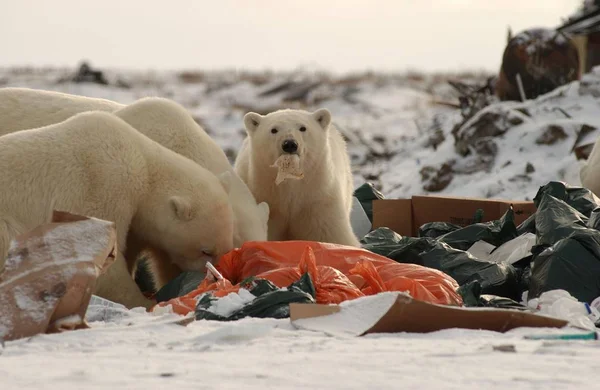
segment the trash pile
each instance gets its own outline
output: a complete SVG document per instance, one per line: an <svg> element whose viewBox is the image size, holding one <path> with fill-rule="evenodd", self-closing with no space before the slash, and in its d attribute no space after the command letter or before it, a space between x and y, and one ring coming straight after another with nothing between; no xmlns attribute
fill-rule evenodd
<svg viewBox="0 0 600 390"><path fill-rule="evenodd" d="M387 291L406 291L415 299L437 304L462 306L462 299L457 291L458 285L455 280L440 271L413 264L402 264L369 251L363 249L316 242L298 241L277 241L273 242L249 242L222 257L214 270L208 272L196 289L184 295L181 291L173 298L159 303L160 307L172 306L175 312L184 315L195 309L198 319L198 305L202 303L218 302L217 298L226 299L245 290L260 298L263 306L270 304L278 306L283 303L285 294L278 290L268 297L254 294L257 285L283 288L289 292L300 288L295 284L304 279L302 296L291 295L288 299L303 299L322 304L335 304L365 296ZM274 311L280 315L289 316L289 312L283 309ZM215 298L210 300L205 293Z"/></svg>
<svg viewBox="0 0 600 390"><path fill-rule="evenodd" d="M600 327L600 199L587 189L551 181L539 189L533 200L536 211L517 226L513 207L509 205L501 219L483 222L480 209L471 223L462 226L445 221L429 222L420 226L415 237L401 235L386 227L372 228L361 240L362 248L307 241L248 242L222 257L216 267L208 263L206 272L183 272L154 295L158 303L151 311L154 315L173 313L186 316L177 323L193 320L232 321L247 317L264 318L290 318L293 304L340 305L367 297L396 292L406 297L397 302L403 307L413 301L428 305L422 310L439 310L444 307L482 307L545 315L563 320L571 326L591 330ZM4 303L0 320L1 337L8 340L46 332L58 332L89 327L86 321L106 321L126 315L128 311L122 306L91 295L95 280L114 260L114 223L56 212L53 222L17 238L9 254L6 269L0 276L0 298ZM355 190L356 204L364 213L364 219L372 222L376 216L372 203L385 198L370 185L366 184ZM97 242L91 242L86 228L103 234ZM494 312L499 321L512 321L506 313ZM493 330L502 326L498 323L490 324ZM485 322L483 313L476 318Z"/></svg>
<svg viewBox="0 0 600 390"><path fill-rule="evenodd" d="M195 284L182 285L177 279L158 292L160 308L171 306L176 313L185 314L195 310L197 319L206 318L225 320L237 319L241 316L288 316L289 312L278 306L295 301L335 304L384 291L405 291L415 299L436 304L510 309L524 311L541 311L589 328L600 323L600 199L585 188L573 187L561 182L551 182L539 189L533 200L537 211L518 226L511 206L500 220L473 223L463 227L447 222L431 222L420 227L417 237L402 236L386 227L375 228L361 239L362 250L310 242L278 242L250 243L222 258L215 271L198 277ZM372 186L364 185L355 192L372 222L371 201L383 197ZM215 308L223 300L230 301L225 312ZM262 310L250 309L259 304Z"/></svg>

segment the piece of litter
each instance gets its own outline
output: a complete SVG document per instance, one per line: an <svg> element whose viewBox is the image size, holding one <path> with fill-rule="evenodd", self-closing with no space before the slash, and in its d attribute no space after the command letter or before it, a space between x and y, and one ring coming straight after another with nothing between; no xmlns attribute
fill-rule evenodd
<svg viewBox="0 0 600 390"><path fill-rule="evenodd" d="M286 154L279 157L271 167L278 168L278 173L275 181L277 185L281 184L284 180L288 179L292 179L299 180L304 178L304 174L300 168L300 159L298 155L294 154Z"/></svg>

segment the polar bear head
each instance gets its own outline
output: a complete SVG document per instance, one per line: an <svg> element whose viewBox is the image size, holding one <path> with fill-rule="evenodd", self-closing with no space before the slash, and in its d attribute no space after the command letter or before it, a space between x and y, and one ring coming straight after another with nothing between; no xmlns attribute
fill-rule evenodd
<svg viewBox="0 0 600 390"><path fill-rule="evenodd" d="M253 149L271 164L281 156L285 154L297 154L305 169L310 167L306 166L306 161L317 161L327 147L329 126L331 122L331 114L327 109L321 108L311 113L306 111L289 109L275 111L264 116L254 112L247 113L244 117L244 124L251 141Z"/></svg>
<svg viewBox="0 0 600 390"><path fill-rule="evenodd" d="M227 174L216 176L200 167L190 161L191 174L167 178L157 186L156 193L145 197L142 211L137 224L140 231L138 235L152 247L164 253L172 263L184 271L204 271L207 260L215 265L221 256L233 249L233 231L234 217L228 194L231 190L231 175Z"/></svg>

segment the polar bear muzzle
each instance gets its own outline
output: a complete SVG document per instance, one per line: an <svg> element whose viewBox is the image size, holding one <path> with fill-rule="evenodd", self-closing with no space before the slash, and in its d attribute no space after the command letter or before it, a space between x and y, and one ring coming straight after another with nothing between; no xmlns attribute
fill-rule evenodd
<svg viewBox="0 0 600 390"><path fill-rule="evenodd" d="M291 139L287 139L282 142L281 147L284 153L293 154L297 153L298 149L298 144L295 140Z"/></svg>

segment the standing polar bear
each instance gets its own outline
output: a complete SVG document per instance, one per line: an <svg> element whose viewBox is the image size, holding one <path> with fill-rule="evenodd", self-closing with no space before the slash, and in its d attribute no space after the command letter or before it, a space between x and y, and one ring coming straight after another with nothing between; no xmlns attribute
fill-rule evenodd
<svg viewBox="0 0 600 390"><path fill-rule="evenodd" d="M263 116L251 111L243 117L248 136L244 141L235 164L235 171L248 185L257 200L268 202L270 209L268 232L269 240L311 240L353 246L360 246L350 224L350 214L352 206L353 183L349 159L345 142L338 130L331 124L331 113L326 109L320 109L312 113L300 110L285 109L273 112ZM278 172L274 164L280 167Z"/></svg>
<svg viewBox="0 0 600 390"><path fill-rule="evenodd" d="M229 194L234 214L234 246L239 247L246 241L267 241L267 226L269 214L269 206L264 202L258 204L247 186L234 171L225 154L218 145L196 122L184 107L171 100L156 97L144 98L127 105L104 99L92 98L56 92L23 88L0 88L0 136L21 130L36 128L61 122L76 114L88 111L102 111L111 112L151 139L181 155L188 158L217 175L227 172L231 173L231 190Z"/></svg>
<svg viewBox="0 0 600 390"><path fill-rule="evenodd" d="M151 251L157 284L165 283L182 270L203 270L207 261L215 262L219 257L233 248L233 217L227 194L229 190L231 174L225 173L219 178L197 164L144 136L124 121L109 113L101 112L80 113L63 122L38 129L26 130L0 137L0 266L2 271L12 238L51 220L53 209L116 222L118 258L98 280L96 294L129 307L142 306L148 308L155 303L144 297L137 286L131 274L137 258L142 251Z"/></svg>

